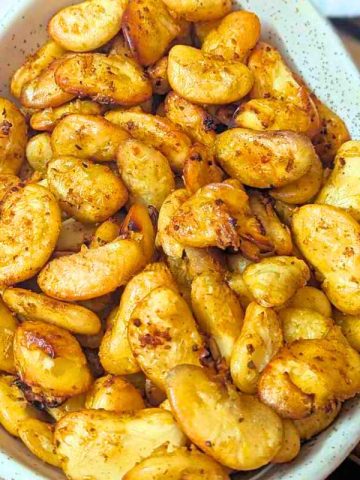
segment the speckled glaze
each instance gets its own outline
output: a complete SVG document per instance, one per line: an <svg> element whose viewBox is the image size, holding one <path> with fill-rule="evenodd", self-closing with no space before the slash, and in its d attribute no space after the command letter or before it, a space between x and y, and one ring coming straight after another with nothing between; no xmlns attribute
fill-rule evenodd
<svg viewBox="0 0 360 480"><path fill-rule="evenodd" d="M254 11L260 16L263 27L263 38L280 48L294 69L298 71L319 97L333 108L345 121L354 139L360 139L360 76L337 36L307 0L244 0L235 3L244 8ZM299 457L289 465L271 466L256 472L250 472L236 475L237 480L324 480L343 460L360 440L360 399L355 399L346 403L335 423L320 435L303 446ZM51 15L59 8L77 2L68 0L0 0L0 96L9 96L8 87L10 74L23 62L25 55L37 48L46 38L45 26ZM48 466L35 458L23 445L0 428L0 480L64 480L64 476L56 469Z"/></svg>
<svg viewBox="0 0 360 480"><path fill-rule="evenodd" d="M256 12L261 18L263 39L278 47L285 56L292 68L300 74L320 99L335 110L346 123L353 138L360 139L360 74L343 45L340 39L327 21L323 19L308 0L239 0L238 4L242 7Z"/></svg>

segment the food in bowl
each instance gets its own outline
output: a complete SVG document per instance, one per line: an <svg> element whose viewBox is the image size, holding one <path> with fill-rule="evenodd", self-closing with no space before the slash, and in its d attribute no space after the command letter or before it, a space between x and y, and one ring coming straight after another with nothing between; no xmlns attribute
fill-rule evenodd
<svg viewBox="0 0 360 480"><path fill-rule="evenodd" d="M61 10L49 21L49 39L13 76L10 90L21 106L1 98L0 204L0 371L0 423L43 461L60 468L72 479L204 478L227 479L231 473L259 468L270 463L289 463L298 455L301 443L323 430L336 418L343 402L360 392L358 320L360 315L359 257L360 219L356 174L360 156L360 142L350 140L345 123L319 100L289 67L277 49L260 41L260 19L249 11L231 11L231 1L89 0Z"/></svg>

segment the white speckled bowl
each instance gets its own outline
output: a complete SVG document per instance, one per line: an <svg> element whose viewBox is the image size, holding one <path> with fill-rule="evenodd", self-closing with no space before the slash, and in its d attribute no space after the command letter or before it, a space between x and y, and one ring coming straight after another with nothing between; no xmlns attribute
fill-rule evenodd
<svg viewBox="0 0 360 480"><path fill-rule="evenodd" d="M353 138L360 138L360 76L337 36L307 0L243 0L236 3L243 7L256 12L261 17L263 28L263 37L280 48L294 68L303 76L310 86L322 100L331 106L345 120ZM323 480L339 465L360 440L360 398L346 403L336 422L323 433L302 447L301 453L295 461L287 465L268 467L258 472L252 472L238 475L238 479L285 480ZM61 7L77 2L68 0L1 0L0 9L0 95L8 96L8 81L11 74L24 60L24 56L30 52L45 39L45 26L52 13ZM0 480L63 480L64 476L57 470L47 466L30 454L21 443L0 429Z"/></svg>

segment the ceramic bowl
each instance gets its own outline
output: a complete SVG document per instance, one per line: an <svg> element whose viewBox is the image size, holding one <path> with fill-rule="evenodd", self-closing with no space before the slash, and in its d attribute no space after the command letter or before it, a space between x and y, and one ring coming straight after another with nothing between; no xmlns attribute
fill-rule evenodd
<svg viewBox="0 0 360 480"><path fill-rule="evenodd" d="M254 0L244 0L235 3L244 8L254 11L260 16L263 27L263 38L278 46L294 69L299 72L321 100L330 105L345 121L354 139L360 139L360 76L337 36L328 24L307 0L278 0L274 1ZM360 399L355 399L345 404L340 415L331 427L303 446L300 454L295 461L285 465L267 467L259 471L239 474L235 478L246 480L323 480L341 463L360 440ZM46 24L51 15L60 8L76 2L68 0L2 0L0 4L0 96L8 96L9 77L17 67L21 65L25 57L40 45L46 38ZM23 445L0 428L0 479L5 480L64 480L63 474L58 470L46 465L34 457Z"/></svg>

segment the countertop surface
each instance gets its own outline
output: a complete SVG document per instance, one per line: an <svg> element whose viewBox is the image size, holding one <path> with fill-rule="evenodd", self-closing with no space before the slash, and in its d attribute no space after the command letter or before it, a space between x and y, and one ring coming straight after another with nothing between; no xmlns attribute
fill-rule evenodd
<svg viewBox="0 0 360 480"><path fill-rule="evenodd" d="M349 35L344 33L340 33L340 35L344 43L348 50L351 54L355 63L356 63L359 69L360 69L360 39L358 40L353 37Z"/></svg>

